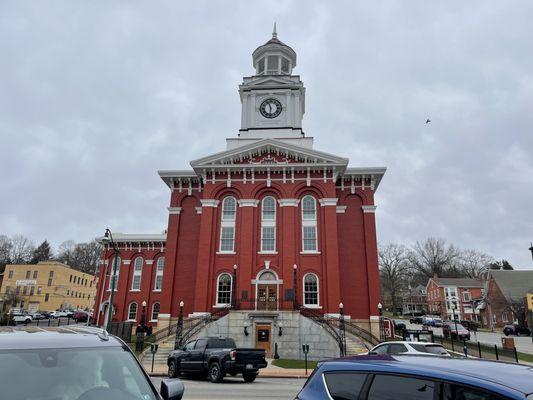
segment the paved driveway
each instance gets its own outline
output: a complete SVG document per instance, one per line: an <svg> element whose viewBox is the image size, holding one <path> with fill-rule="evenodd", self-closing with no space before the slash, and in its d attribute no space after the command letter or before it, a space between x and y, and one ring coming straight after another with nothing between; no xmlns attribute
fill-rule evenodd
<svg viewBox="0 0 533 400"><path fill-rule="evenodd" d="M501 333L497 332L472 332L471 337L472 342L478 341L483 344L493 345L495 344L501 347L502 343L501 338L506 336ZM532 338L523 336L519 337L513 336L517 350L517 351L525 353L533 354L533 345ZM422 329L422 325L411 324L407 321L406 325L408 329ZM442 329L437 327L432 327L431 330L437 335L442 335Z"/></svg>
<svg viewBox="0 0 533 400"><path fill-rule="evenodd" d="M255 399L292 400L301 388L305 382L305 379L285 378L258 378L252 383L246 383L239 377L234 378L225 378L223 382L219 384L215 384L205 380L198 380L182 378L185 388L185 394L183 399L221 400L244 399L248 400ZM159 390L162 378L155 377L151 379Z"/></svg>

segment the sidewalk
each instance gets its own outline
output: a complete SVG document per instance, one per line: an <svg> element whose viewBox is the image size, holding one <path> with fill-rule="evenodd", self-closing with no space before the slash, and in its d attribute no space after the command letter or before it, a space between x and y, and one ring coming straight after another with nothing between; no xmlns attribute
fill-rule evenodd
<svg viewBox="0 0 533 400"><path fill-rule="evenodd" d="M267 359L268 367L264 368L259 371L259 377L264 378L299 378L306 379L311 373L313 369L308 369L306 376L305 369L290 369L282 368L272 365L272 359ZM151 372L151 363L148 362L143 364L145 369L151 377L156 377L167 376L167 372L168 370L166 365L154 365L154 370L155 371Z"/></svg>

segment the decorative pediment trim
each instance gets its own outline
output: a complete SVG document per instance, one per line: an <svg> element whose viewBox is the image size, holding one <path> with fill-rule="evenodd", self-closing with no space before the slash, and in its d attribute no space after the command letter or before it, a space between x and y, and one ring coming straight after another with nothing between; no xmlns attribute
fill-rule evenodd
<svg viewBox="0 0 533 400"><path fill-rule="evenodd" d="M180 214L182 210L182 207L167 207L169 214Z"/></svg>
<svg viewBox="0 0 533 400"><path fill-rule="evenodd" d="M214 208L218 207L219 201L220 200L212 199L201 199L200 201L202 205L202 207L214 207Z"/></svg>
<svg viewBox="0 0 533 400"><path fill-rule="evenodd" d="M283 199L280 199L278 200L280 207L284 207L288 206L297 207L299 203L300 200L298 199L287 198Z"/></svg>
<svg viewBox="0 0 533 400"><path fill-rule="evenodd" d="M259 203L259 200L253 199L241 199L237 201L240 207L257 207Z"/></svg>
<svg viewBox="0 0 533 400"><path fill-rule="evenodd" d="M361 206L363 213L375 213L377 206L373 205L365 205Z"/></svg>
<svg viewBox="0 0 533 400"><path fill-rule="evenodd" d="M322 198L318 200L321 206L336 206L338 201L338 198Z"/></svg>
<svg viewBox="0 0 533 400"><path fill-rule="evenodd" d="M347 207L346 205L342 205L340 206L336 206L336 213L343 213L343 215L346 211Z"/></svg>

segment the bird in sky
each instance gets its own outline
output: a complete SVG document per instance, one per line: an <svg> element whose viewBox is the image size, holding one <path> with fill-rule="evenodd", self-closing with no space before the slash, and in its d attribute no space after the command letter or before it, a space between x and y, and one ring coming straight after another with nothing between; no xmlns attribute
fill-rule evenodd
<svg viewBox="0 0 533 400"><path fill-rule="evenodd" d="M427 124L431 122L431 121L428 117L428 120L427 118L425 123Z"/></svg>

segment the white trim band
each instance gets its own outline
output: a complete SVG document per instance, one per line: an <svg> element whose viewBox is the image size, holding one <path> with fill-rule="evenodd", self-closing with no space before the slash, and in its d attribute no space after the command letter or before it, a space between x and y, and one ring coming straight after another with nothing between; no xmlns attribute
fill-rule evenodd
<svg viewBox="0 0 533 400"><path fill-rule="evenodd" d="M338 198L323 198L318 200L321 206L336 206L338 202Z"/></svg>
<svg viewBox="0 0 533 400"><path fill-rule="evenodd" d="M363 213L375 213L377 206L373 205L363 205L361 206Z"/></svg>
<svg viewBox="0 0 533 400"><path fill-rule="evenodd" d="M241 200L237 200L237 202L239 205L239 207L257 207L259 203L259 200L253 199L239 199Z"/></svg>
<svg viewBox="0 0 533 400"><path fill-rule="evenodd" d="M278 202L280 206L281 207L290 206L297 207L299 203L300 200L298 199L290 198L286 198L284 199L279 199Z"/></svg>
<svg viewBox="0 0 533 400"><path fill-rule="evenodd" d="M343 215L346 211L347 207L346 205L342 205L340 206L336 206L336 213L343 213Z"/></svg>
<svg viewBox="0 0 533 400"><path fill-rule="evenodd" d="M182 207L167 207L169 214L180 214L182 210Z"/></svg>
<svg viewBox="0 0 533 400"><path fill-rule="evenodd" d="M196 213L198 214L202 214L202 207L195 207Z"/></svg>
<svg viewBox="0 0 533 400"><path fill-rule="evenodd" d="M218 207L219 201L220 200L212 199L202 199L200 200L202 207L214 207L214 208Z"/></svg>

